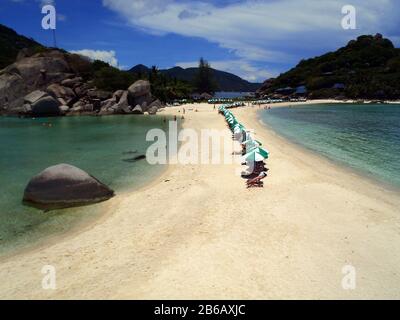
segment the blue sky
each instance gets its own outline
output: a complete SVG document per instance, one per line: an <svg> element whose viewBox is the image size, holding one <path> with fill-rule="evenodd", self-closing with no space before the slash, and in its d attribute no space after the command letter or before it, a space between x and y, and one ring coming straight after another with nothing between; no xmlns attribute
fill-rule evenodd
<svg viewBox="0 0 400 320"><path fill-rule="evenodd" d="M52 33L41 28L41 5L49 1L56 6L58 16L57 31L58 45L66 50L79 52L94 58L102 59L123 69L129 68L140 63L150 66L155 64L160 68L168 68L177 65L185 67L194 66L201 56L210 61L213 67L234 73L251 81L261 81L285 71L294 66L303 58L308 58L336 49L361 34L373 34L379 32L392 39L398 47L400 42L400 1L392 0L221 0L85 0L0 0L0 22L14 29L19 33L31 37L46 45L52 45ZM356 8L357 30L344 30L341 26L342 6L350 3Z"/></svg>

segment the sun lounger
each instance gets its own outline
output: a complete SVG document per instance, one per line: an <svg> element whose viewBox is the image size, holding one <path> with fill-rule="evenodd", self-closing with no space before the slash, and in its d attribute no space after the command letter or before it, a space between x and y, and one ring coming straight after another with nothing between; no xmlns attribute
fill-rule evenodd
<svg viewBox="0 0 400 320"><path fill-rule="evenodd" d="M247 188L256 187L263 187L263 182L261 181L267 177L267 173L265 172L261 172L258 176L252 179L249 179L247 182Z"/></svg>
<svg viewBox="0 0 400 320"><path fill-rule="evenodd" d="M260 181L252 184L248 184L247 186L248 190L250 188L263 188L264 186L264 185L263 181Z"/></svg>

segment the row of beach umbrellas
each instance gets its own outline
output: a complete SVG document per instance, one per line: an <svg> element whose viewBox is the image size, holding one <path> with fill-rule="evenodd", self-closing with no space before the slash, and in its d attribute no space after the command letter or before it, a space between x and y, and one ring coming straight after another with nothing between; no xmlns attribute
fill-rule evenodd
<svg viewBox="0 0 400 320"><path fill-rule="evenodd" d="M229 127L233 133L234 139L238 141L245 147L246 153L242 158L242 162L250 163L259 162L263 161L269 158L269 152L262 148L262 143L256 140L252 137L250 133L236 118L229 109L237 106L234 104L227 104L219 107L218 109L220 113L224 115Z"/></svg>

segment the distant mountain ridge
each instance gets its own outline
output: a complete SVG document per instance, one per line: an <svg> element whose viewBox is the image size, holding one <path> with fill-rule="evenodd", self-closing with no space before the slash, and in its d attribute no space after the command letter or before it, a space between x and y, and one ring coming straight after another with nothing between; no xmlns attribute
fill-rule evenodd
<svg viewBox="0 0 400 320"><path fill-rule="evenodd" d="M301 61L296 67L274 79L267 79L258 91L259 96L288 96L300 94L313 98L340 98L363 99L400 99L400 49L394 47L393 43L379 34L374 35L365 35L361 36L334 52L330 52L321 56Z"/></svg>
<svg viewBox="0 0 400 320"><path fill-rule="evenodd" d="M214 77L219 87L219 91L246 92L254 92L261 87L261 83L252 83L241 78L231 73L226 72L214 69L211 69ZM175 78L181 80L189 82L193 81L198 70L198 68L190 68L174 67L169 69L160 70L161 73L171 78ZM127 71L134 74L144 74L149 72L151 69L141 64L139 64Z"/></svg>
<svg viewBox="0 0 400 320"><path fill-rule="evenodd" d="M38 52L45 49L45 47L34 40L24 36L20 35L12 29L0 24L0 70L15 62L21 49L27 48L31 51ZM220 91L247 92L254 92L261 87L261 83L252 83L241 78L231 73L212 69L213 75L218 85ZM159 71L170 78L175 78L179 80L190 82L195 78L198 68L189 68L185 69L180 67L175 67L173 68ZM127 71L132 74L144 74L149 72L150 68L140 64Z"/></svg>

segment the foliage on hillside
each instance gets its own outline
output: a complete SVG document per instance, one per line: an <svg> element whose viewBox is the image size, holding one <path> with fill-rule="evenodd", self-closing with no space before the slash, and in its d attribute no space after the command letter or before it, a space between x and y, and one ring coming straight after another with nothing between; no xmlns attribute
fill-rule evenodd
<svg viewBox="0 0 400 320"><path fill-rule="evenodd" d="M182 98L188 97L192 91L190 84L176 79L172 79L162 74L155 66L140 73L134 73L123 71L113 67L106 63L98 60L93 62L91 73L87 78L93 78L97 88L109 91L115 91L121 89L125 90L133 83L138 80L150 80L151 86L152 94L160 100L164 102Z"/></svg>
<svg viewBox="0 0 400 320"><path fill-rule="evenodd" d="M91 77L90 75L89 78L93 78L95 86L100 89L108 91L127 90L129 86L137 80L133 75L127 72L123 71L111 66L104 62L97 60L92 63Z"/></svg>
<svg viewBox="0 0 400 320"><path fill-rule="evenodd" d="M262 86L258 83L251 83L233 74L211 68L211 73L217 84L218 90L223 91L246 92L254 92ZM172 67L174 68L160 70L160 73L172 79L176 78L176 79L191 83L194 87L194 81L199 70L197 67L190 68ZM146 74L151 70L143 65L138 65L129 70L129 72L137 74Z"/></svg>
<svg viewBox="0 0 400 320"><path fill-rule="evenodd" d="M20 50L26 48L31 48L35 51L39 52L43 47L38 43L32 39L19 35L13 30L5 26L0 24L0 70L13 63L14 63Z"/></svg>
<svg viewBox="0 0 400 320"><path fill-rule="evenodd" d="M178 99L185 98L189 97L193 89L190 83L173 78L168 77L160 72L157 67L153 66L149 74L148 79L150 81L152 89L152 93L162 101L170 101L174 99Z"/></svg>
<svg viewBox="0 0 400 320"><path fill-rule="evenodd" d="M211 68L209 63L205 60L202 58L200 58L199 65L197 72L195 75L193 82L195 90L199 93L205 93L214 94L218 89L219 88L217 83L215 79Z"/></svg>
<svg viewBox="0 0 400 320"><path fill-rule="evenodd" d="M274 79L268 80L260 90L261 94L272 94L281 88L306 86L310 98L324 98L341 96L349 98L394 99L400 97L400 49L396 49L391 41L378 34L374 36L361 36L354 40L350 41L346 47L341 48L335 52L331 52L316 58L301 61L296 67Z"/></svg>
<svg viewBox="0 0 400 320"><path fill-rule="evenodd" d="M147 79L151 82L153 95L163 101L170 101L176 99L188 98L194 92L202 93L205 92L212 93L217 90L230 91L253 91L257 89L259 85L250 83L232 74L212 69L205 59L200 60L199 68L193 68L183 69L178 67L166 70L159 70L155 67L150 69L142 65L137 66L128 72L120 70L106 63L99 61L91 61L76 54L67 53L65 50L59 49L65 56L74 73L81 75L86 81L93 80L96 86L100 89L109 91L113 91L121 89L126 89L135 81L141 79ZM50 49L31 39L17 34L14 30L0 24L0 70L16 61L19 52L23 49L29 49L26 55L31 56L37 53L46 51Z"/></svg>

